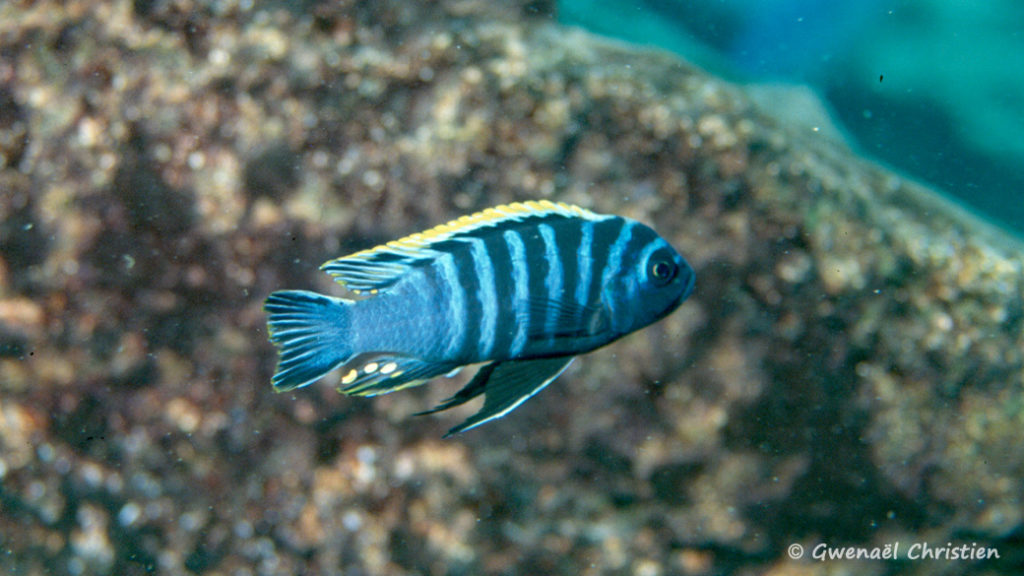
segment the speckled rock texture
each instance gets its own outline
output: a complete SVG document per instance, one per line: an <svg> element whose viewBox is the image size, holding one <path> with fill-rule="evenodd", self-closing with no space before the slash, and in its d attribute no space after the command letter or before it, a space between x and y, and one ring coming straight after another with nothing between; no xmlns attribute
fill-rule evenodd
<svg viewBox="0 0 1024 576"><path fill-rule="evenodd" d="M139 0L1 3L0 8L0 559L4 574L637 574L1009 574L1024 565L1024 354L1021 246L900 177L862 160L815 122L778 121L772 98L758 100L673 58L610 43L552 24L552 2L284 2ZM696 294L669 319L574 363L556 384L506 418L446 441L440 435L476 408L425 417L411 416L456 391L467 375L371 400L343 397L325 383L282 395L269 388L276 354L266 338L261 302L275 288L339 289L316 268L322 261L495 204L543 197L648 221L693 263L699 276ZM1001 557L984 561L813 561L815 545L879 547L895 542L996 547ZM801 561L787 555L794 542L808 551Z"/></svg>

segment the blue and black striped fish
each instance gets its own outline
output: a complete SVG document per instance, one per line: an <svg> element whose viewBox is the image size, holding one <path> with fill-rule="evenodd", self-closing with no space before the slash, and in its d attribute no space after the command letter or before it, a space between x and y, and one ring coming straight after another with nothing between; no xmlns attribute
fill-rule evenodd
<svg viewBox="0 0 1024 576"><path fill-rule="evenodd" d="M340 392L368 397L410 387L470 364L485 363L463 389L423 415L452 407L484 394L482 409L447 434L451 435L505 415L553 381L577 355L588 352L653 323L676 309L694 290L694 270L668 243L647 226L627 218L597 214L568 204L532 201L495 207L383 245L327 262L321 267L351 293L349 299L296 290L276 291L265 300L270 340L279 348L280 360L271 382L278 392L311 384L336 368L343 367Z"/></svg>

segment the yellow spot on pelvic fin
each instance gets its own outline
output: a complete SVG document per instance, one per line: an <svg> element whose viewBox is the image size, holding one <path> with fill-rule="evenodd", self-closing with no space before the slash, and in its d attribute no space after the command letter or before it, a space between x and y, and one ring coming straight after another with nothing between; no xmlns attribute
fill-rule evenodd
<svg viewBox="0 0 1024 576"><path fill-rule="evenodd" d="M364 369L363 369L366 374L371 374L377 371L378 367L378 363L372 362L364 366Z"/></svg>
<svg viewBox="0 0 1024 576"><path fill-rule="evenodd" d="M355 381L358 376L357 370L350 370L341 380L342 384L349 384Z"/></svg>
<svg viewBox="0 0 1024 576"><path fill-rule="evenodd" d="M388 362L379 369L382 374L390 374L396 370L397 366L396 362Z"/></svg>

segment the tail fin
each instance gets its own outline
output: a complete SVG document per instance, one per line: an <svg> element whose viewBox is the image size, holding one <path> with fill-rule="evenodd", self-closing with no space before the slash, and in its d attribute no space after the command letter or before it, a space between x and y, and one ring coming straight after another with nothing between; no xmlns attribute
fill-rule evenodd
<svg viewBox="0 0 1024 576"><path fill-rule="evenodd" d="M284 391L308 385L349 360L353 353L348 336L351 322L351 302L307 291L288 290L273 292L265 301L264 309L268 316L269 339L277 346L280 356L276 371L272 379L275 390Z"/></svg>

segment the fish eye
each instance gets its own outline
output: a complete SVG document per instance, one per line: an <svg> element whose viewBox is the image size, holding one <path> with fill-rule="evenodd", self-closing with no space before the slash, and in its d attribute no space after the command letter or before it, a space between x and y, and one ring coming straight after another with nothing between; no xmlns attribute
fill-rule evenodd
<svg viewBox="0 0 1024 576"><path fill-rule="evenodd" d="M674 278L678 271L678 267L675 262L666 258L663 257L651 259L648 268L649 277L659 286L665 285Z"/></svg>

